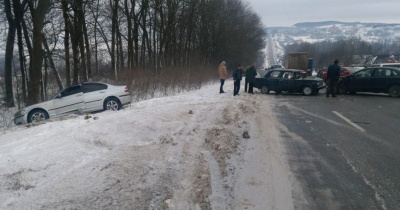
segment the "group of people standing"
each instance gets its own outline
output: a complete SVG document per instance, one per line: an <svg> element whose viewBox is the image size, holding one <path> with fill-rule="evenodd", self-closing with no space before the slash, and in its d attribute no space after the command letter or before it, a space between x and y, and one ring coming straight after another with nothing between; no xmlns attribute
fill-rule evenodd
<svg viewBox="0 0 400 210"><path fill-rule="evenodd" d="M243 70L242 66L240 65L237 66L233 73L234 87L233 96L239 95L240 85L240 84L244 74L245 78L245 92L247 92L251 94L254 94L253 89L257 72L254 66L254 64L250 64L252 65L247 66L246 70ZM223 88L225 81L228 77L228 75L226 67L226 62L224 61L223 60L219 66L219 73L221 85L220 86L220 93L225 93L223 89Z"/></svg>

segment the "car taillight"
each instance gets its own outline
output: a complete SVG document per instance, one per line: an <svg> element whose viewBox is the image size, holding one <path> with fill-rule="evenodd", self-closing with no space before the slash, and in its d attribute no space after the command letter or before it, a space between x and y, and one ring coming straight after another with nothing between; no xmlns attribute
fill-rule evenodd
<svg viewBox="0 0 400 210"><path fill-rule="evenodd" d="M129 93L128 87L125 87L124 91L127 93Z"/></svg>

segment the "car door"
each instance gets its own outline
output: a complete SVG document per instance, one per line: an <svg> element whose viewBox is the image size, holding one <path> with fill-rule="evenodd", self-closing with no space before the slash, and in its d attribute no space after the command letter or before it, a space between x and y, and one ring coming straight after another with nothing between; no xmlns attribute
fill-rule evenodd
<svg viewBox="0 0 400 210"><path fill-rule="evenodd" d="M383 68L376 68L371 77L371 90L369 91L376 92L383 92L387 91L387 88L390 83L390 82L392 71L391 69Z"/></svg>
<svg viewBox="0 0 400 210"><path fill-rule="evenodd" d="M292 91L294 86L294 76L293 72L289 71L285 71L282 75L280 79L279 80L279 89L282 91Z"/></svg>
<svg viewBox="0 0 400 210"><path fill-rule="evenodd" d="M348 81L346 83L346 87L347 87L349 91L360 92L366 92L370 91L371 87L371 77L373 73L374 69L365 69L357 72L350 76L349 77Z"/></svg>
<svg viewBox="0 0 400 210"><path fill-rule="evenodd" d="M280 90L279 87L279 81L281 77L281 73L283 72L279 71L273 71L273 73L272 71L270 75L269 73L268 82L268 87L271 89L269 90L277 91L275 90Z"/></svg>
<svg viewBox="0 0 400 210"><path fill-rule="evenodd" d="M56 97L53 99L55 110L58 116L66 115L67 114L76 113L82 109L84 105L83 94L81 85L74 85L65 89Z"/></svg>
<svg viewBox="0 0 400 210"><path fill-rule="evenodd" d="M103 108L103 100L107 89L107 85L99 83L85 83L83 84L84 102L84 111L88 112L102 110Z"/></svg>

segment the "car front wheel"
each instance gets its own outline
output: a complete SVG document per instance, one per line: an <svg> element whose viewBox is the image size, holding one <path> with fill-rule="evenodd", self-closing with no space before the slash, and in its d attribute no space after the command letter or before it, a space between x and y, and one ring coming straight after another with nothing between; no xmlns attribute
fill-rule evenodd
<svg viewBox="0 0 400 210"><path fill-rule="evenodd" d="M41 110L34 110L30 112L28 116L28 123L44 121L44 120L49 119L49 117L47 113L45 111Z"/></svg>
<svg viewBox="0 0 400 210"><path fill-rule="evenodd" d="M393 85L389 88L388 92L391 97L400 97L400 86L398 85Z"/></svg>
<svg viewBox="0 0 400 210"><path fill-rule="evenodd" d="M109 110L116 111L120 109L121 107L121 105L118 99L114 98L108 98L110 99L106 99L104 103L104 110Z"/></svg>
<svg viewBox="0 0 400 210"><path fill-rule="evenodd" d="M307 96L308 96L312 95L313 91L311 87L307 86L306 86L302 88L302 93Z"/></svg>
<svg viewBox="0 0 400 210"><path fill-rule="evenodd" d="M266 86L262 86L261 91L262 94L269 94L270 91L268 87Z"/></svg>

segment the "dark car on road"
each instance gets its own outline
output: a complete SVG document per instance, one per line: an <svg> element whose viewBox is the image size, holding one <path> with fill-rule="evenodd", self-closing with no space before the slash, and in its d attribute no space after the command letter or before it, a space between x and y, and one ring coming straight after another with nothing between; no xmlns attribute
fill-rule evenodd
<svg viewBox="0 0 400 210"><path fill-rule="evenodd" d="M341 79L338 84L338 94L345 94L347 93L354 94L357 92L389 93L388 94L393 97L400 97L400 69L392 67L370 67L358 71L348 76Z"/></svg>
<svg viewBox="0 0 400 210"><path fill-rule="evenodd" d="M284 91L295 93L301 93L305 95L314 95L318 94L320 89L325 88L325 84L321 78L313 77L309 77L306 72L302 70L290 69L278 69L274 70L270 70L263 78L256 78L255 87L261 89L262 94L268 94L271 90L278 94Z"/></svg>

